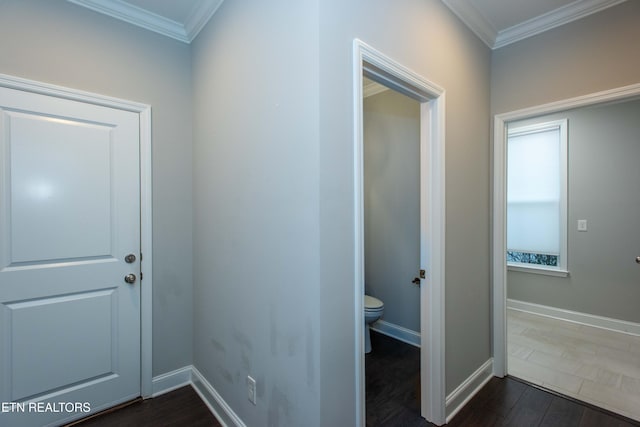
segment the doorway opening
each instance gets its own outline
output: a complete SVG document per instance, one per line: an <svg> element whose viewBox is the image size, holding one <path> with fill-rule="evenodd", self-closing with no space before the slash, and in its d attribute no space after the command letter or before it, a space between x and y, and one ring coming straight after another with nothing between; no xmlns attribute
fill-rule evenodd
<svg viewBox="0 0 640 427"><path fill-rule="evenodd" d="M444 90L356 38L354 45L354 210L355 245L356 249L354 287L355 297L354 318L356 334L355 352L356 376L357 425L365 425L366 420L365 387L365 335L364 308L365 280L364 158L363 103L363 78L368 79L419 102L419 147L420 180L419 191L419 239L420 253L418 270L424 270L424 278L417 277L420 285L420 397L421 416L438 425L445 424L444 327L444 262L445 258L444 149Z"/></svg>
<svg viewBox="0 0 640 427"><path fill-rule="evenodd" d="M527 381L638 420L638 413L623 406L631 399L636 399L628 408L637 408L637 397L632 397L635 370L630 374L626 370L639 341L640 328L632 301L639 271L636 264L637 238L632 224L637 212L639 200L636 192L623 190L621 186L636 180L630 178L637 170L636 122L640 85L636 84L580 97L497 115L494 130L493 282L494 300L494 372L496 376L514 375ZM546 270L536 265L523 272L522 264L513 264L507 255L509 248L507 217L509 206L507 192L507 140L510 130L554 119L568 120L568 219L561 220L568 231L568 253L566 271Z"/></svg>

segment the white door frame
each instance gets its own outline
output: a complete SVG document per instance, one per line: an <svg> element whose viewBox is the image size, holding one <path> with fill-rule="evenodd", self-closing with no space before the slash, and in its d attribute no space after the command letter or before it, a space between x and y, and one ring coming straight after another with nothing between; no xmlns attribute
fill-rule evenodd
<svg viewBox="0 0 640 427"><path fill-rule="evenodd" d="M506 154L507 130L506 126L509 121L519 120L581 107L610 102L619 101L640 96L640 83L550 103L496 115L494 119L493 162L494 167L493 182L493 235L492 239L493 253L493 263L492 267L493 279L493 372L495 376L503 377L508 374L506 332L507 323L506 319L507 281L506 246Z"/></svg>
<svg viewBox="0 0 640 427"><path fill-rule="evenodd" d="M141 234L140 248L144 258L141 262L141 278L140 282L141 290L141 376L140 381L142 397L147 398L152 396L152 174L151 151L151 107L148 105L110 97L50 84L38 82L4 74L0 74L0 86L12 89L40 94L133 112L139 114L140 132L140 182Z"/></svg>
<svg viewBox="0 0 640 427"><path fill-rule="evenodd" d="M354 317L356 336L355 350L356 382L356 425L364 426L366 422L365 402L364 315L364 222L363 199L363 101L362 85L364 72L379 82L420 102L420 155L421 267L426 270L426 279L421 280L420 302L421 310L421 415L431 422L441 426L446 421L445 400L445 307L444 303L445 263L445 90L403 66L360 40L354 39L353 93L354 111L354 241L355 245L354 286L355 298Z"/></svg>

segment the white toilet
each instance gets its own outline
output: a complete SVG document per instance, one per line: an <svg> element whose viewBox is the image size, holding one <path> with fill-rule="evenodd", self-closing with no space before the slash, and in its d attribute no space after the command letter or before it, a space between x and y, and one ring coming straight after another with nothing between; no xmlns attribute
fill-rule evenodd
<svg viewBox="0 0 640 427"><path fill-rule="evenodd" d="M365 294L364 306L365 334L365 353L371 353L370 329L369 325L377 320L383 315L384 305L382 301L374 297Z"/></svg>

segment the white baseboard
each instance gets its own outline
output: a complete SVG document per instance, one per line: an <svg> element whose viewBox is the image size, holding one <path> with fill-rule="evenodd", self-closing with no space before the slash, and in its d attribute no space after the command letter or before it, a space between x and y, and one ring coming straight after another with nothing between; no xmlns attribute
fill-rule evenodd
<svg viewBox="0 0 640 427"><path fill-rule="evenodd" d="M225 427L233 426L236 427L247 427L241 419L224 400L220 395L213 387L195 367L192 367L192 383L194 388L221 424Z"/></svg>
<svg viewBox="0 0 640 427"><path fill-rule="evenodd" d="M247 427L244 423L213 387L194 366L191 365L154 377L152 381L153 391L152 397L158 396L187 385L191 385L219 422L225 427Z"/></svg>
<svg viewBox="0 0 640 427"><path fill-rule="evenodd" d="M446 397L446 422L448 423L482 388L493 376L493 359L489 359L469 377Z"/></svg>
<svg viewBox="0 0 640 427"><path fill-rule="evenodd" d="M187 366L158 376L157 376L152 379L152 397L156 397L192 383L192 366Z"/></svg>
<svg viewBox="0 0 640 427"><path fill-rule="evenodd" d="M517 300L507 299L507 308L562 320L594 327L640 336L640 324L601 316L578 312L547 306Z"/></svg>
<svg viewBox="0 0 640 427"><path fill-rule="evenodd" d="M414 331L382 320L379 320L370 325L370 329L383 334L389 336L398 340L417 347L420 348L421 344L421 338L420 333Z"/></svg>

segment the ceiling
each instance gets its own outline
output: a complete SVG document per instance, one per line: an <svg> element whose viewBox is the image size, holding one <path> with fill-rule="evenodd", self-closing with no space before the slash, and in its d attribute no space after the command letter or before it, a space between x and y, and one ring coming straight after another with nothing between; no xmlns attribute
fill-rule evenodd
<svg viewBox="0 0 640 427"><path fill-rule="evenodd" d="M472 31L492 49L498 48L587 16L623 2L627 0L442 0ZM74 3L187 43L191 42L217 10L223 0L67 0Z"/></svg>

